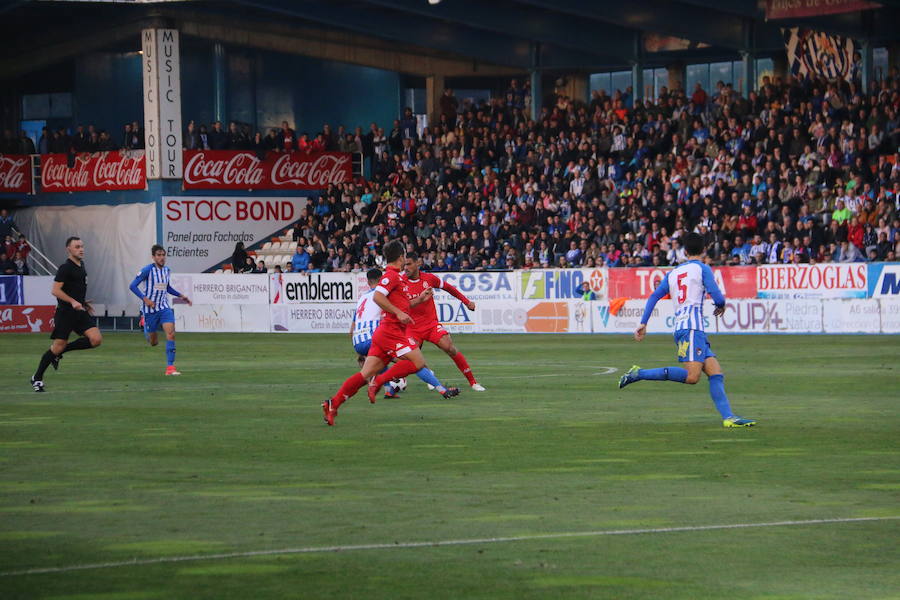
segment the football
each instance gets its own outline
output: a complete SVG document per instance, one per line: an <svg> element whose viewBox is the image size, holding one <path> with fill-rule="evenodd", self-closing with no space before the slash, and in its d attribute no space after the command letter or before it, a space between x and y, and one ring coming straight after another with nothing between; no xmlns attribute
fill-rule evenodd
<svg viewBox="0 0 900 600"><path fill-rule="evenodd" d="M405 391L407 387L407 383L406 378L400 378L391 382L395 390L400 392Z"/></svg>

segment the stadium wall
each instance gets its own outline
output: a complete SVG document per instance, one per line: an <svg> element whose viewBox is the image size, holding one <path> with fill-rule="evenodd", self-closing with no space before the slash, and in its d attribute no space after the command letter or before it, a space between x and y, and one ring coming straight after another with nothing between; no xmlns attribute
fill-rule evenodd
<svg viewBox="0 0 900 600"><path fill-rule="evenodd" d="M277 127L286 119L298 132L307 131L313 138L324 122L330 123L335 131L340 124L346 125L349 133L359 124L367 131L369 122L375 121L389 132L392 121L401 113L401 75L397 72L302 56L235 46L226 46L226 119L249 124L254 129ZM22 94L54 92L72 93L72 110L70 116L48 120L48 125L54 128L93 124L99 129L109 131L113 138L121 142L123 124L135 121L143 122L141 56L136 52L89 52L66 64L66 68L45 74L54 80L22 80ZM185 126L189 120L210 125L214 120L214 88L213 42L182 34L181 43L182 112Z"/></svg>
<svg viewBox="0 0 900 600"><path fill-rule="evenodd" d="M442 280L456 286L478 305L473 312L448 294L438 293L435 300L439 319L452 333L557 333L630 334L638 325L646 299L665 269L608 269L604 268L439 274ZM712 317L712 302L707 300L705 328L710 332L732 334L900 334L900 262L844 265L790 266L788 273L773 273L782 267L725 267L716 269L716 277L728 297L725 313L719 318ZM180 331L241 332L348 333L358 296L369 288L362 273L292 273L263 275L175 274L172 285L193 299L194 307L174 298L178 327ZM54 303L48 292L51 278L12 278L1 287L3 298L20 302L7 316L19 325L10 330L29 331L23 310ZM648 328L651 333L671 333L675 314L669 301L662 300L653 311ZM583 300L580 289L586 281L596 299ZM612 296L609 290L642 292L632 296ZM812 284L802 291L793 287L803 277ZM766 297L774 284L783 297ZM126 299L136 315L139 305L131 296ZM763 281L764 289L758 289L754 283Z"/></svg>
<svg viewBox="0 0 900 600"><path fill-rule="evenodd" d="M89 278L88 299L106 304L125 304L129 293L128 286L141 265L148 263L149 249L156 241L156 205L152 203L129 203L117 205L78 205L38 206L17 210L15 216L17 224L32 244L46 254L51 261L58 265L66 261L65 239L74 234L83 239L86 250L85 263Z"/></svg>

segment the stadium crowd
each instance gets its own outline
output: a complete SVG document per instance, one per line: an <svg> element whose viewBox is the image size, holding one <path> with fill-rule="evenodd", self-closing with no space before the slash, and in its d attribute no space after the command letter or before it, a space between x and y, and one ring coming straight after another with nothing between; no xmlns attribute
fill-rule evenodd
<svg viewBox="0 0 900 600"><path fill-rule="evenodd" d="M371 178L326 189L288 234L298 241L298 251L284 269L337 271L363 269L376 264L379 249L386 240L399 237L422 256L428 270L492 270L535 267L672 265L686 260L678 238L693 230L706 239L709 262L722 265L896 260L900 247L900 82L895 71L868 96L855 83L764 77L762 87L745 98L721 80L710 93L698 86L690 93L663 87L655 100L633 101L631 89L611 95L595 91L590 104L555 95L535 122L526 115L527 88L514 80L504 96L474 105L459 103L448 89L441 101L439 122L420 131L410 108L387 131L373 122L367 131L324 128L313 137L295 133L285 122L280 130L269 130L267 150L313 149L361 151L371 169ZM244 257L235 270L260 269Z"/></svg>
<svg viewBox="0 0 900 600"><path fill-rule="evenodd" d="M440 100L439 121L421 129L410 108L387 129L372 122L367 130L324 127L313 135L296 131L286 123L262 133L240 123L187 124L184 148L252 150L261 156L274 151L336 151L362 153L369 177L325 189L287 234L298 242L298 250L284 270L348 271L372 267L385 240L399 237L422 256L428 270L494 270L538 267L671 265L686 259L678 238L693 230L705 238L711 264L894 261L900 251L900 80L894 70L865 95L856 82L764 77L760 89L744 97L722 80L709 92L697 84L691 92L662 87L657 98L636 102L630 88L610 95L596 90L589 104L558 95L545 98L538 120L528 118L530 90L514 79L503 96L477 103L459 102L448 88ZM125 124L121 143L92 126L46 132L38 143L40 152L143 148L140 124ZM265 269L236 251L234 271ZM3 145L25 144L5 131Z"/></svg>

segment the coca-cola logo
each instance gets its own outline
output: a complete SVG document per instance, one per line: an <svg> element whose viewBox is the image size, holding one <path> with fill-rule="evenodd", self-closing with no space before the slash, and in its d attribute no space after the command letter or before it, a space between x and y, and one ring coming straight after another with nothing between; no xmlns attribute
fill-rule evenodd
<svg viewBox="0 0 900 600"><path fill-rule="evenodd" d="M260 166L260 162L253 154L243 153L236 153L226 159L209 159L205 153L199 152L190 158L185 168L184 179L186 183L191 184L212 183L250 187L257 186L263 179L264 174Z"/></svg>
<svg viewBox="0 0 900 600"><path fill-rule="evenodd" d="M330 184L343 182L347 168L350 164L350 155L321 154L314 161L293 161L293 154L284 154L275 161L272 172L272 182L276 185L287 185L291 184L325 188Z"/></svg>
<svg viewBox="0 0 900 600"><path fill-rule="evenodd" d="M339 153L304 154L298 152L273 155L262 161L254 153L223 151L186 151L185 156L184 184L186 189L196 188L207 189L226 188L243 189L323 189L330 184L348 181L352 176L351 155Z"/></svg>
<svg viewBox="0 0 900 600"><path fill-rule="evenodd" d="M76 191L118 189L142 189L145 183L145 165L143 152L124 153L112 152L91 155L85 154L76 156L74 167L69 168L66 155L42 155L41 168L41 182L43 190Z"/></svg>
<svg viewBox="0 0 900 600"><path fill-rule="evenodd" d="M0 156L0 190L9 191L28 191L29 163L29 157L25 156Z"/></svg>

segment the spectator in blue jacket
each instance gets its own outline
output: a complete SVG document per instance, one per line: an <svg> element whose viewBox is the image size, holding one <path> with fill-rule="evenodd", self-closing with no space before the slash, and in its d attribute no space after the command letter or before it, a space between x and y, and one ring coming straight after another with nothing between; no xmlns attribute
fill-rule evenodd
<svg viewBox="0 0 900 600"><path fill-rule="evenodd" d="M309 268L311 258L305 247L306 246L298 246L295 254L292 259L291 263L293 272L306 272Z"/></svg>

